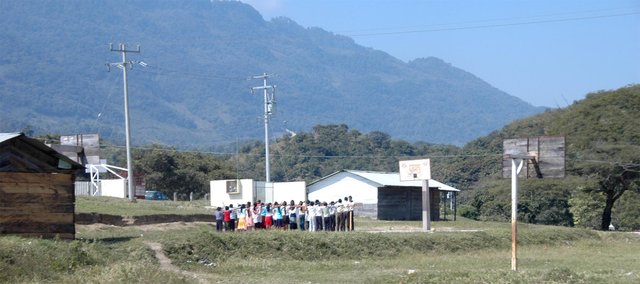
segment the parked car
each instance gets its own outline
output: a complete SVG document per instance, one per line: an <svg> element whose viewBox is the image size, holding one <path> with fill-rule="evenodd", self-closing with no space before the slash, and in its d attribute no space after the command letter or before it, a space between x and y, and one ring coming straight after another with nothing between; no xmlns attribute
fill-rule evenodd
<svg viewBox="0 0 640 284"><path fill-rule="evenodd" d="M145 191L145 199L148 200L169 200L169 198L163 193L159 191Z"/></svg>

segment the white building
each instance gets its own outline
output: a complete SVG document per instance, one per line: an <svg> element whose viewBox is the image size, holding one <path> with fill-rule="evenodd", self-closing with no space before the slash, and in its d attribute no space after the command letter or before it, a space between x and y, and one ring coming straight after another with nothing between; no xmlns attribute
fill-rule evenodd
<svg viewBox="0 0 640 284"><path fill-rule="evenodd" d="M295 200L296 202L306 200L306 184L304 181L296 182L275 182L267 183L263 181L255 181L252 179L232 179L230 180L215 180L210 182L211 190L211 194L210 203L212 207L223 207L230 204L245 204L249 202L255 203L258 199L265 203L277 201L279 202Z"/></svg>
<svg viewBox="0 0 640 284"><path fill-rule="evenodd" d="M400 175L396 172L380 172L343 170L331 174L309 184L307 188L309 200L316 200L329 202L351 196L354 202L361 205L360 210L356 210L356 215L363 215L388 220L420 220L422 207L421 198L422 181L400 181ZM440 193L445 192L456 192L460 190L432 179L429 182L432 215L435 220L439 220L439 211Z"/></svg>

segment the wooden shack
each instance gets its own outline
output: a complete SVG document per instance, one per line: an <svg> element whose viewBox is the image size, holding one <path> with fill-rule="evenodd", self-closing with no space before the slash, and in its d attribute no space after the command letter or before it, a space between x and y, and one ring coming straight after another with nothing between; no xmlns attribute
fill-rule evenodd
<svg viewBox="0 0 640 284"><path fill-rule="evenodd" d="M378 219L383 220L421 220L423 211L422 204L422 186L408 186L404 187L396 186L387 186L378 188L378 200L377 209ZM430 216L432 221L440 221L440 204L441 200L440 196L442 192L439 188L430 186Z"/></svg>
<svg viewBox="0 0 640 284"><path fill-rule="evenodd" d="M75 173L84 167L52 149L36 139L30 138L20 133L0 133L0 234L6 234L33 237L71 239L75 239L74 208L75 199L74 190Z"/></svg>

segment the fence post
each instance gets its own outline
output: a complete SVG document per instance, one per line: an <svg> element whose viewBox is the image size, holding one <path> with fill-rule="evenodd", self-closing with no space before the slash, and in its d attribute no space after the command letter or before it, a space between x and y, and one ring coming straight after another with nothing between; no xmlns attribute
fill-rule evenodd
<svg viewBox="0 0 640 284"><path fill-rule="evenodd" d="M173 195L173 200L174 202L177 201L177 192L174 192Z"/></svg>
<svg viewBox="0 0 640 284"><path fill-rule="evenodd" d="M192 202L193 200L193 192L190 192L189 197L189 201Z"/></svg>

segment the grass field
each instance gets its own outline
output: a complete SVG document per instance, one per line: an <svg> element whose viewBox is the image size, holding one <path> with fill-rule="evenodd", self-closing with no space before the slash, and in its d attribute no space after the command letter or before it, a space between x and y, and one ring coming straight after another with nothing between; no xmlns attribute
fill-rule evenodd
<svg viewBox="0 0 640 284"><path fill-rule="evenodd" d="M640 283L640 236L634 233L612 232L599 232L581 229L523 224L519 226L519 271L510 271L510 223L480 222L465 219L433 223L434 233L410 232L421 229L421 222L394 222L357 219L357 231L347 233L262 231L235 233L217 233L210 223L176 223L121 227L97 224L77 226L77 241L26 239L8 236L0 237L0 283L30 283L34 282L57 283ZM145 209L128 211L126 201L110 200L99 205L82 204L96 200L78 199L78 207L84 207L85 212L97 212L98 207L110 214L120 209L123 215L152 214L157 207L159 214L173 214L171 206L182 206L180 210L199 214L206 210L197 206L135 203ZM173 262L173 270L159 262L150 246L151 242L162 244L164 254ZM121 208L109 211L111 205Z"/></svg>
<svg viewBox="0 0 640 284"><path fill-rule="evenodd" d="M76 199L76 213L96 213L129 216L135 216L159 214L176 214L180 215L199 214L213 214L213 210L206 207L210 204L205 200L197 200L192 202L184 201L160 201L139 199L135 202L131 202L119 198L105 197L100 197L78 196Z"/></svg>

